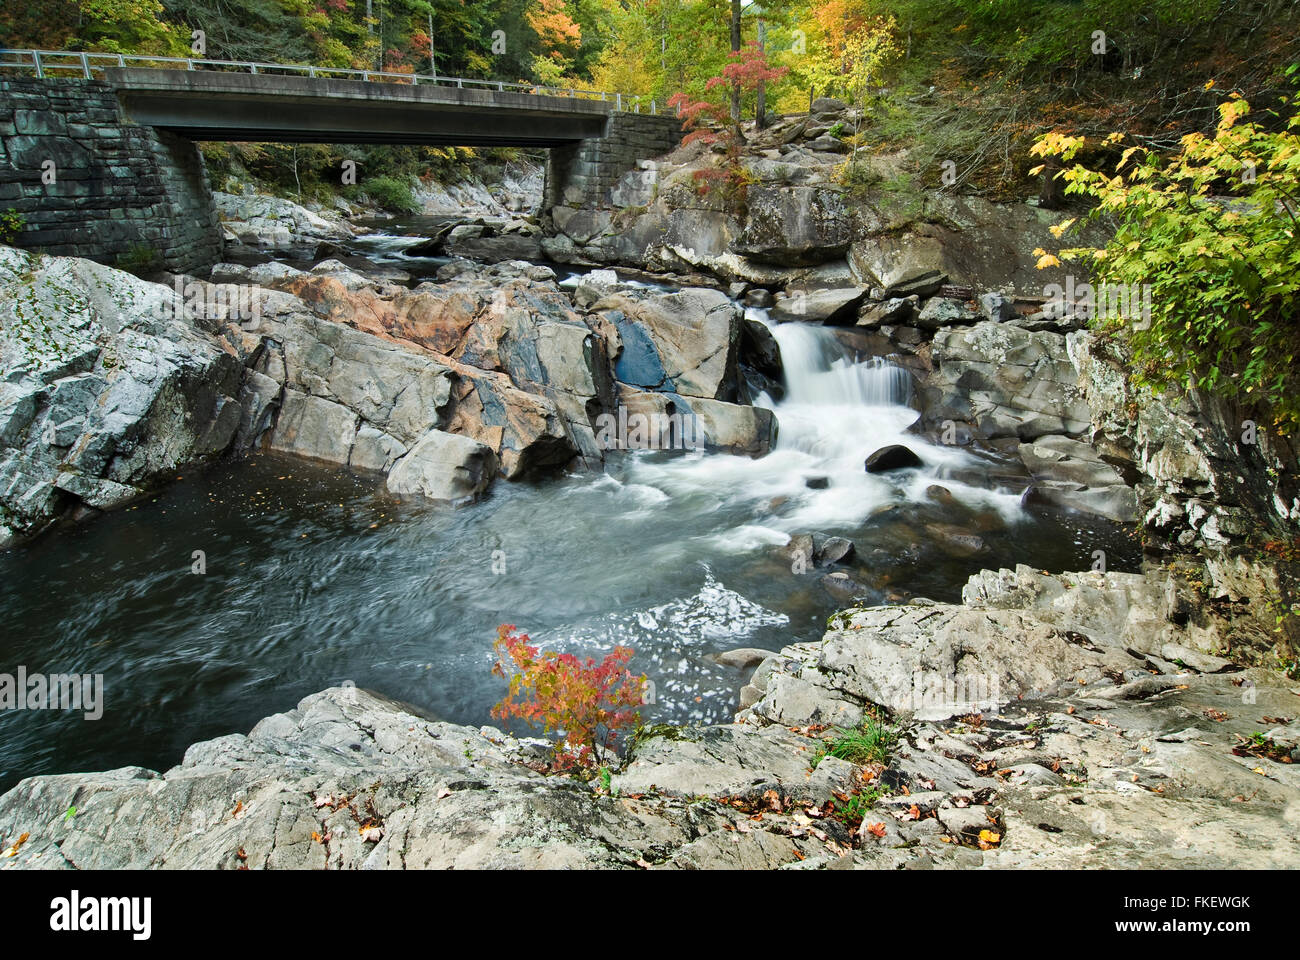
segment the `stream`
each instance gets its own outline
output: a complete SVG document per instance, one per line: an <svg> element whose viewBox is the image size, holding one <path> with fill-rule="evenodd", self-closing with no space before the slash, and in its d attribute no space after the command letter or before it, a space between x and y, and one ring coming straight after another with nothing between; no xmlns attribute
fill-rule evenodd
<svg viewBox="0 0 1300 960"><path fill-rule="evenodd" d="M880 360L859 360L825 327L771 324L787 367L784 399L760 398L780 419L779 445L765 458L640 452L620 455L603 475L581 474L534 482L497 482L484 502L460 509L399 500L386 492L381 479L265 454L189 472L156 496L88 523L64 527L0 557L0 671L103 673L105 710L99 721L56 711L0 713L0 792L27 776L138 765L162 770L178 762L189 743L251 728L256 721L330 685L348 682L404 700L450 722L485 724L505 685L490 673L497 625L513 622L543 647L599 657L619 643L636 649L632 667L654 681L655 699L645 718L681 723L727 722L746 676L707 657L740 646L772 648L821 637L828 614L848 604L821 584L825 569L797 575L780 549L796 533L851 537L857 556L843 568L869 602L896 602L915 595L954 602L972 572L1024 563L1046 570L1088 569L1094 550L1105 550L1110 570L1136 569L1141 555L1126 526L1081 514L1022 506L1020 494L963 483L983 463L961 448L935 446L910 433L909 374ZM359 238L349 253L426 278L444 260L403 258L413 236L374 234ZM924 461L921 469L867 475L862 462L874 449L904 442ZM191 573L194 551L202 550L207 572Z"/></svg>

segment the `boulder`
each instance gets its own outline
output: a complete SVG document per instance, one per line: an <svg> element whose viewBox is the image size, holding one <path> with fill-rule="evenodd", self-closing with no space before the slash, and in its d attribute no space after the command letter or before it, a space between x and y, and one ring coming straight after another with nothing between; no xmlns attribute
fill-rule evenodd
<svg viewBox="0 0 1300 960"><path fill-rule="evenodd" d="M39 533L56 519L86 507L105 510L173 478L181 467L220 455L233 446L240 428L243 370L237 357L218 346L175 291L86 260L32 255L0 246L0 544L8 546Z"/></svg>
<svg viewBox="0 0 1300 960"><path fill-rule="evenodd" d="M730 245L732 251L757 262L774 264L782 267L815 265L842 258L848 250L852 235L848 213L840 191L823 186L755 185L748 189L746 197L747 216L744 228ZM823 138L833 144L832 149L842 152L846 145L833 138Z"/></svg>
<svg viewBox="0 0 1300 960"><path fill-rule="evenodd" d="M906 325L911 323L919 311L919 297L912 295L905 297L893 297L882 301L864 302L860 306L857 324L864 327L873 328L883 324L896 325Z"/></svg>
<svg viewBox="0 0 1300 960"><path fill-rule="evenodd" d="M737 365L742 320L736 306L720 291L701 288L690 288L673 293L617 294L604 298L592 307L617 329L623 347L615 363L615 379L636 388L731 402L739 398L740 380Z"/></svg>
<svg viewBox="0 0 1300 960"><path fill-rule="evenodd" d="M430 500L459 503L476 497L488 488L496 472L496 456L489 447L469 438L433 429L399 460L388 475L387 487L390 492L401 495L414 494Z"/></svg>
<svg viewBox="0 0 1300 960"><path fill-rule="evenodd" d="M855 545L851 540L841 537L831 537L818 541L814 554L816 566L825 566L852 561L855 555Z"/></svg>
<svg viewBox="0 0 1300 960"><path fill-rule="evenodd" d="M280 412L269 440L270 448L277 451L336 464L347 464L358 427L358 416L341 404L315 396L306 395L296 390L288 390L285 394Z"/></svg>
<svg viewBox="0 0 1300 960"><path fill-rule="evenodd" d="M926 302L913 324L924 330L938 330L939 328L958 324L971 324L980 319L979 312L965 302L941 297L935 297Z"/></svg>
<svg viewBox="0 0 1300 960"><path fill-rule="evenodd" d="M792 322L799 321L831 325L849 325L855 322L859 306L868 294L868 288L859 286L817 289L796 289L778 295L770 313L771 319L777 322Z"/></svg>
<svg viewBox="0 0 1300 960"><path fill-rule="evenodd" d="M900 445L888 445L873 452L865 461L865 468L867 473L879 473L902 469L921 467L923 463L919 457L907 447Z"/></svg>
<svg viewBox="0 0 1300 960"><path fill-rule="evenodd" d="M766 377L779 382L784 372L779 345L768 326L745 317L741 323L738 359L741 364L754 370Z"/></svg>

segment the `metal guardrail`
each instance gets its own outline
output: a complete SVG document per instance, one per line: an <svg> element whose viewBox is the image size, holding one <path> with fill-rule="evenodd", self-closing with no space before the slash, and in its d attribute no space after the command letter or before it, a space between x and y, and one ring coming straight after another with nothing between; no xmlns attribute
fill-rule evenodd
<svg viewBox="0 0 1300 960"><path fill-rule="evenodd" d="M67 78L94 79L106 69L140 66L148 68L197 70L259 74L294 74L317 78L341 77L366 81L475 88L612 102L615 110L641 113L644 98L636 95L490 80L294 64L282 64L73 51L20 50L0 48L0 72L9 71L29 72L38 78ZM658 114L657 101L650 98L647 113Z"/></svg>

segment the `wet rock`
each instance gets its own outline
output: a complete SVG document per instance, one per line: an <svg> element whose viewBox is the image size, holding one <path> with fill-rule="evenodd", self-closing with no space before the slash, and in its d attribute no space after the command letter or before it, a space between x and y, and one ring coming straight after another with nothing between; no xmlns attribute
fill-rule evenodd
<svg viewBox="0 0 1300 960"><path fill-rule="evenodd" d="M907 447L900 445L888 445L873 452L865 461L865 468L867 473L879 473L902 469L919 467L923 465L921 459Z"/></svg>
<svg viewBox="0 0 1300 960"><path fill-rule="evenodd" d="M798 534L791 537L790 541L778 550L778 554L790 561L793 572L803 574L814 567L815 541L811 534Z"/></svg>
<svg viewBox="0 0 1300 960"><path fill-rule="evenodd" d="M948 524L925 524L925 530L928 538L946 552L955 556L972 556L982 551L985 546L983 539L960 527Z"/></svg>
<svg viewBox="0 0 1300 960"><path fill-rule="evenodd" d="M1121 522L1131 521L1137 518L1136 501L1133 490L1123 484L1092 488L1067 481L1037 481L1026 490L1023 501L1027 504L1039 504L1081 511Z"/></svg>
<svg viewBox="0 0 1300 960"><path fill-rule="evenodd" d="M846 563L852 560L855 554L855 546L851 540L841 537L829 537L817 543L814 555L817 566L825 566L840 563Z"/></svg>
<svg viewBox="0 0 1300 960"><path fill-rule="evenodd" d="M979 320L979 313L965 302L941 297L934 297L927 301L916 318L914 325L922 329L934 331L944 327L960 324L970 324Z"/></svg>
<svg viewBox="0 0 1300 960"><path fill-rule="evenodd" d="M952 507L959 506L958 502L949 489L939 485L930 485L925 491L927 498L946 506Z"/></svg>
<svg viewBox="0 0 1300 960"><path fill-rule="evenodd" d="M868 586L854 579L848 573L838 571L823 576L820 581L822 586L830 596L840 603L850 604L863 597L869 596L872 591Z"/></svg>
<svg viewBox="0 0 1300 960"><path fill-rule="evenodd" d="M487 489L496 473L496 457L490 448L467 437L432 430L415 445L393 468L388 476L387 486L390 492L397 494L416 494L433 501L460 502L474 498Z"/></svg>
<svg viewBox="0 0 1300 960"><path fill-rule="evenodd" d="M748 670L754 668L765 659L779 655L776 652L762 648L748 647L741 647L710 655L710 659L719 664L739 670Z"/></svg>
<svg viewBox="0 0 1300 960"><path fill-rule="evenodd" d="M821 289L797 289L778 295L770 313L771 319L777 322L809 322L834 326L852 324L855 320L858 307L869 291L866 287L850 286Z"/></svg>
<svg viewBox="0 0 1300 960"><path fill-rule="evenodd" d="M751 368L774 381L780 381L784 372L779 345L769 328L758 322L744 317L741 322L739 352L739 363Z"/></svg>
<svg viewBox="0 0 1300 960"><path fill-rule="evenodd" d="M878 302L865 303L861 306L857 323L859 326L873 328L883 324L904 325L911 323L919 311L919 298L914 295L906 297L895 297Z"/></svg>

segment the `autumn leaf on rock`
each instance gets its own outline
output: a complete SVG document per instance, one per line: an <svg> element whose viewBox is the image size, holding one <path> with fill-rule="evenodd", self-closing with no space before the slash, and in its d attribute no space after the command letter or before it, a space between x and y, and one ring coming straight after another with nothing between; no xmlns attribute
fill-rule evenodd
<svg viewBox="0 0 1300 960"><path fill-rule="evenodd" d="M28 832L24 832L17 839L10 848L5 851L4 856L9 859L17 856L20 848L28 839L30 835Z"/></svg>

